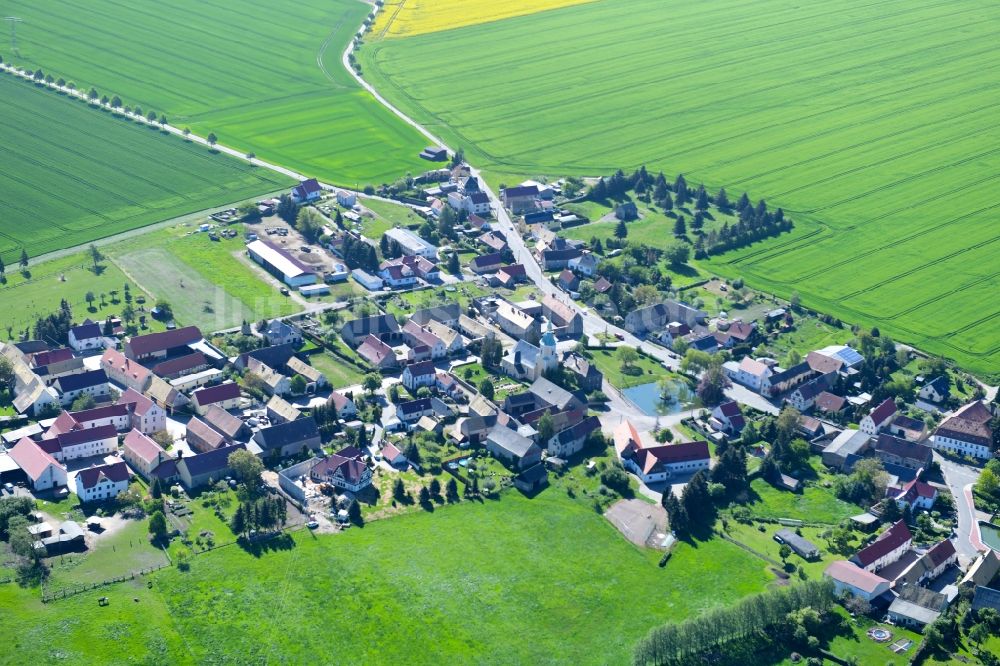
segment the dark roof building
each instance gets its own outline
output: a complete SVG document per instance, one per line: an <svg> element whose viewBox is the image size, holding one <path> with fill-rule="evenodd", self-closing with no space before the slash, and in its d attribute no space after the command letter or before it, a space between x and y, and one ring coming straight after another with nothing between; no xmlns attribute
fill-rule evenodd
<svg viewBox="0 0 1000 666"><path fill-rule="evenodd" d="M306 449L320 449L321 439L314 417L310 416L276 425L260 430L254 434L253 439L263 451L265 456L273 454L284 457L297 454Z"/></svg>

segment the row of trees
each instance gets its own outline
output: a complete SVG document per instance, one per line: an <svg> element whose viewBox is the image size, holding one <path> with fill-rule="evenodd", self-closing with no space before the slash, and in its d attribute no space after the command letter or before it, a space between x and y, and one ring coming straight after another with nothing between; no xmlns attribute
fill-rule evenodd
<svg viewBox="0 0 1000 666"><path fill-rule="evenodd" d="M808 608L820 613L828 612L834 602L833 585L829 580L809 581L789 587L772 590L745 598L732 606L719 608L680 623L667 624L650 631L634 650L632 663L663 665L684 664L702 660L704 655L730 643L751 637L787 622L790 614Z"/></svg>
<svg viewBox="0 0 1000 666"><path fill-rule="evenodd" d="M710 472L700 471L695 474L684 488L680 498L668 490L663 493L661 502L667 513L670 527L678 536L683 537L692 534L705 533L715 522L717 506L742 495L748 489L747 464L747 456L743 446L730 446L721 453L716 465Z"/></svg>
<svg viewBox="0 0 1000 666"><path fill-rule="evenodd" d="M265 497L259 497L248 499L239 503L229 525L234 533L243 536L254 530L264 532L272 531L283 527L287 520L287 505L283 498Z"/></svg>
<svg viewBox="0 0 1000 666"><path fill-rule="evenodd" d="M22 250L19 261L19 265L22 272L26 272L29 264L29 255L23 247ZM0 281L5 280L5 275L6 267L1 257L0 259Z"/></svg>

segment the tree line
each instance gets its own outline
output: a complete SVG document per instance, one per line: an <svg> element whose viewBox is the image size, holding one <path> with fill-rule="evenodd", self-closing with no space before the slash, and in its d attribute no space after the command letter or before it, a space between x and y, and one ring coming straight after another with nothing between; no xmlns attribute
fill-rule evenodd
<svg viewBox="0 0 1000 666"><path fill-rule="evenodd" d="M786 622L790 614L810 607L821 614L830 609L834 603L833 584L830 580L809 581L788 587L772 590L748 597L731 606L718 608L680 623L670 623L653 629L639 643L634 650L633 663L639 665L654 664L668 666L702 662L705 654L731 643L758 635Z"/></svg>

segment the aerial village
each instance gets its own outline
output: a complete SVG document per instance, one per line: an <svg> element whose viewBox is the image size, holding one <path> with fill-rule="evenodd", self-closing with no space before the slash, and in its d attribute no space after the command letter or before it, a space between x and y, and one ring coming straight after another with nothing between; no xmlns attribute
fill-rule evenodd
<svg viewBox="0 0 1000 666"><path fill-rule="evenodd" d="M608 267L619 254L560 233L588 220L567 207L561 185L530 181L506 188L493 200L469 167L459 164L422 175L394 197L418 216L419 225L389 227L378 240L364 236L365 196L304 180L284 198L259 202L260 221L243 229L247 255L281 294L317 300L318 306L290 317L244 322L238 330L205 331L164 318L165 330L152 332L114 318L74 321L61 340L29 339L3 344L0 354L11 369L10 394L15 411L1 437L0 480L5 495L39 500L30 531L40 558L85 555L113 519L142 516L145 497L165 498L162 538L193 542L184 518L199 509L198 500L248 484L282 506L274 520L232 527L239 539L264 539L289 526L333 533L401 512L508 491L534 496L553 485L575 493L567 479L595 479L581 491L630 541L666 552L695 518L698 488L767 537L784 561L792 553L804 563L819 562L849 610L920 631L965 594L976 608L1000 609L998 534L988 509L974 507L969 470L984 466L997 451L997 405L966 375L877 334L858 330L850 343L793 350L780 361L761 352L817 318L796 304L758 294L753 316L705 310L703 299L664 289L642 303L614 293L638 289ZM859 507L840 525L819 527L807 513L753 517L744 506L753 480L784 498L822 491ZM324 224L310 245L275 213L283 207L316 209ZM887 387L886 365L920 368L910 400ZM198 233L237 235L240 216L235 211L214 216ZM77 519L60 520L43 507L73 498L84 509ZM321 300L335 284L357 283L364 295L336 301ZM634 205L619 205L613 218L624 225L638 216ZM997 499L977 487L976 497L988 506ZM716 289L745 292L742 286L716 281Z"/></svg>

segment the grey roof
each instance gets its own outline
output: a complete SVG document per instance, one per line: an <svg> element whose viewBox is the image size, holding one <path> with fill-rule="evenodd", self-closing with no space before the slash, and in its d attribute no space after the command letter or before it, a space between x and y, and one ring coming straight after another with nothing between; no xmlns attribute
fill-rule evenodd
<svg viewBox="0 0 1000 666"><path fill-rule="evenodd" d="M228 456L237 450L245 449L244 445L237 444L232 446L221 447L209 452L184 457L178 461L178 465L183 465L191 476L195 477L210 473L219 472L228 468Z"/></svg>
<svg viewBox="0 0 1000 666"><path fill-rule="evenodd" d="M948 377L941 375L936 377L927 383L926 386L933 387L938 394L947 396L950 392L948 382Z"/></svg>
<svg viewBox="0 0 1000 666"><path fill-rule="evenodd" d="M298 335L299 333L297 329L284 321L277 319L272 319L267 325L264 331L264 334L269 337L285 337L291 335Z"/></svg>
<svg viewBox="0 0 1000 666"><path fill-rule="evenodd" d="M241 364L245 365L250 358L255 359L273 368L283 367L295 353L295 346L291 343L286 343L253 350L240 355Z"/></svg>
<svg viewBox="0 0 1000 666"><path fill-rule="evenodd" d="M831 443L824 448L823 454L833 454L845 458L849 455L856 454L865 447L870 439L868 435L858 430L850 429L846 429L839 434Z"/></svg>
<svg viewBox="0 0 1000 666"><path fill-rule="evenodd" d="M509 359L516 365L520 365L528 368L532 368L536 365L538 355L540 351L538 347L524 340L519 340L508 354Z"/></svg>
<svg viewBox="0 0 1000 666"><path fill-rule="evenodd" d="M535 446L531 439L525 437L510 429L503 426L498 425L491 429L488 435L489 440L501 448L507 451L517 458L521 458L530 452L531 448Z"/></svg>
<svg viewBox="0 0 1000 666"><path fill-rule="evenodd" d="M819 553L819 549L815 544L800 536L793 531L788 529L781 529L776 534L783 542L787 544L797 553L802 556Z"/></svg>
<svg viewBox="0 0 1000 666"><path fill-rule="evenodd" d="M414 312L409 319L422 326L426 325L430 321L437 321L442 323L457 320L461 314L461 308L459 303L455 302L444 305L429 307Z"/></svg>
<svg viewBox="0 0 1000 666"><path fill-rule="evenodd" d="M270 450L280 449L288 445L301 443L311 439L320 437L317 425L313 417L309 417L298 419L259 430L252 439L265 451Z"/></svg>
<svg viewBox="0 0 1000 666"><path fill-rule="evenodd" d="M928 625L934 622L941 614L939 611L932 610L901 598L896 598L891 604L888 609L889 613L903 616L924 625Z"/></svg>
<svg viewBox="0 0 1000 666"><path fill-rule="evenodd" d="M769 380L771 385L775 385L801 375L811 373L812 369L807 362L804 361L778 373L772 375Z"/></svg>
<svg viewBox="0 0 1000 666"><path fill-rule="evenodd" d="M595 416L591 415L563 430L557 433L555 437L559 443L563 444L575 441L588 436L594 431L600 429L601 425L599 419Z"/></svg>
<svg viewBox="0 0 1000 666"><path fill-rule="evenodd" d="M534 395L545 403L563 410L578 405L580 402L572 393L560 387L544 377L541 377L534 381L529 390Z"/></svg>
<svg viewBox="0 0 1000 666"><path fill-rule="evenodd" d="M61 392L66 392L74 391L107 383L108 379L104 369L99 369L81 373L61 376L56 381Z"/></svg>
<svg viewBox="0 0 1000 666"><path fill-rule="evenodd" d="M394 316L387 314L359 318L344 323L343 330L347 330L358 339L371 334L378 336L385 333L399 332L399 327L398 322Z"/></svg>
<svg viewBox="0 0 1000 666"><path fill-rule="evenodd" d="M397 411L405 415L413 414L425 411L432 407L431 398L421 398L419 399L403 402L397 404Z"/></svg>
<svg viewBox="0 0 1000 666"><path fill-rule="evenodd" d="M1000 590L983 586L976 586L972 605L973 610L979 610L985 608L991 608L1000 611Z"/></svg>

